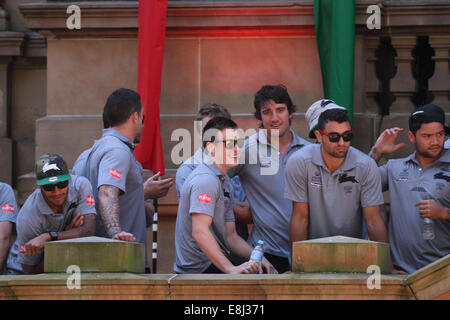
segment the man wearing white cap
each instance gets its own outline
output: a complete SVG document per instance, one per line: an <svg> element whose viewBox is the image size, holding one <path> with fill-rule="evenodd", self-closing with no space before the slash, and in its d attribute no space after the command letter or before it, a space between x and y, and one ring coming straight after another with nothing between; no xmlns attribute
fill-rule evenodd
<svg viewBox="0 0 450 320"><path fill-rule="evenodd" d="M341 235L361 239L363 231L363 217L366 221L370 238L375 241L388 242L388 238L386 228L380 214L380 206L384 201L381 190L381 181L376 164L372 159L358 150L350 146L354 131L351 127L345 108L339 106L330 100L320 100L312 105L308 111L306 117L310 127L310 137L314 134L319 143L304 147L291 156L286 165L286 180L285 197L293 201L293 208L290 227L290 238L291 242Z"/></svg>

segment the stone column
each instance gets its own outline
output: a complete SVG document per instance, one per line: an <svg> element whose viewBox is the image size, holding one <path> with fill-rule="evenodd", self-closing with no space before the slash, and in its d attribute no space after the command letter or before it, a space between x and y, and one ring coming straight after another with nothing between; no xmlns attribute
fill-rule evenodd
<svg viewBox="0 0 450 320"><path fill-rule="evenodd" d="M430 45L435 51L435 55L433 58L435 62L435 71L433 76L429 80L429 90L433 93L434 97L433 103L439 105L445 110L450 110L450 70L449 66L450 58L450 35L429 35L429 41Z"/></svg>
<svg viewBox="0 0 450 320"><path fill-rule="evenodd" d="M391 108L391 112L398 113L411 113L414 109L414 105L411 99L412 96L415 91L415 80L412 74L411 68L411 64L413 60L412 53L413 48L416 46L416 36L392 36L392 46L397 50L397 71L396 75L391 82L391 91L397 97Z"/></svg>

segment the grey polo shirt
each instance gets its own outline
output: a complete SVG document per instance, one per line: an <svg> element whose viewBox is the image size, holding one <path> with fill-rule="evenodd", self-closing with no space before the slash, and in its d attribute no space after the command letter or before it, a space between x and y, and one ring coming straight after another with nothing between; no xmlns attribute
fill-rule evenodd
<svg viewBox="0 0 450 320"><path fill-rule="evenodd" d="M212 222L210 229L224 255L229 255L229 250L226 244L226 232L225 223L235 221L233 210L233 193L229 178L221 173L215 164L200 164L190 175L182 187L176 222L175 237L175 252L174 271L177 273L202 273L211 265L211 261L205 255L198 244L192 236L192 213L198 213L205 214L212 217Z"/></svg>
<svg viewBox="0 0 450 320"><path fill-rule="evenodd" d="M243 163L229 170L228 175L232 177L238 175L240 179L252 212L253 222L253 227L251 232L247 241L250 246L254 247L259 239L265 241L265 252L281 257L290 258L289 224L292 212L292 202L284 197L285 179L285 167L288 160L294 152L311 143L297 136L291 128L293 140L284 156L273 146L267 140L265 130L261 130L257 133L251 136L246 140L242 154L244 158Z"/></svg>
<svg viewBox="0 0 450 320"><path fill-rule="evenodd" d="M45 200L40 189L36 189L27 199L19 212L17 219L17 238L10 251L7 263L8 274L18 274L22 273L22 269L21 264L33 265L38 265L42 260L44 256L44 249L37 255L29 257L20 252L21 245L25 244L34 238L42 234L50 232L59 232L64 231L78 212L82 215L89 214L96 214L92 188L88 180L82 176L71 175L71 180L68 187L68 194L61 213L54 213Z"/></svg>
<svg viewBox="0 0 450 320"><path fill-rule="evenodd" d="M309 204L308 239L313 239L340 235L349 237L362 238L363 215L361 208L380 205L384 203L381 187L381 183L377 166L373 159L354 148L350 147L343 163L337 170L331 173L323 161L320 144L314 144L301 149L289 159L286 169L286 182L285 197L295 202L305 202Z"/></svg>
<svg viewBox="0 0 450 320"><path fill-rule="evenodd" d="M144 202L144 191L143 187L144 179L142 167L137 161L133 153L135 145L117 130L112 128L104 129L101 138L95 142L89 153L83 152L77 160L72 171L74 173L78 173L87 177L92 185L98 211L98 189L103 185L110 185L118 188L121 192L119 197L120 213L120 226L123 231L132 233L135 237L137 242L144 243L147 249L146 232L146 222ZM108 237L101 218L99 215L96 225L96 235L102 237ZM146 248L146 265L148 265L147 252Z"/></svg>
<svg viewBox="0 0 450 320"><path fill-rule="evenodd" d="M180 196L183 185L187 178L197 166L203 162L203 150L200 148L194 153L195 154L183 162L177 170L176 175L176 189L178 198L180 198Z"/></svg>
<svg viewBox="0 0 450 320"><path fill-rule="evenodd" d="M406 158L389 160L385 165L379 168L382 181L383 191L389 190L390 202L389 235L393 264L400 267L409 273L413 272L450 253L450 220L433 220L435 236L435 240L424 240L422 234L422 226L423 220L419 214L419 210L415 205L419 201L430 197L442 206L450 208L450 150L447 151L436 161L422 169L415 157L415 152Z"/></svg>
<svg viewBox="0 0 450 320"><path fill-rule="evenodd" d="M8 184L4 183L0 183L0 221L8 221L14 223L16 222L18 211L18 209L13 189Z"/></svg>

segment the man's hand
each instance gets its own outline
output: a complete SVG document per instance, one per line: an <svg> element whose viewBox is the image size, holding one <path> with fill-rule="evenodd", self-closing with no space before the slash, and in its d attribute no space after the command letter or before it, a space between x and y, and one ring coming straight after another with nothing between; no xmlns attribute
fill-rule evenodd
<svg viewBox="0 0 450 320"><path fill-rule="evenodd" d="M50 237L49 233L44 233L34 238L25 244L23 252L25 256L34 256L40 253L41 249L45 246L46 242L50 241L51 237Z"/></svg>
<svg viewBox="0 0 450 320"><path fill-rule="evenodd" d="M404 143L395 144L397 137L405 130L402 128L396 127L384 130L377 140L375 144L374 149L369 155L376 161L380 159L382 155L392 153L405 146Z"/></svg>
<svg viewBox="0 0 450 320"><path fill-rule="evenodd" d="M172 186L174 182L173 178L160 179L160 172L157 173L146 180L143 186L144 188L144 199L155 199L160 198L166 196L169 190Z"/></svg>
<svg viewBox="0 0 450 320"><path fill-rule="evenodd" d="M260 269L259 270L260 275L262 272L263 274L263 269L267 271L265 272L268 274L278 274L278 272L268 260L264 257L263 257Z"/></svg>
<svg viewBox="0 0 450 320"><path fill-rule="evenodd" d="M433 200L422 200L418 202L417 202L415 206L420 208L419 209L419 213L422 219L423 218L427 218L435 220L444 220L449 219L448 209L439 205Z"/></svg>
<svg viewBox="0 0 450 320"><path fill-rule="evenodd" d="M226 273L233 274L254 274L258 272L258 264L254 261L251 262L249 261L238 266L234 266Z"/></svg>
<svg viewBox="0 0 450 320"><path fill-rule="evenodd" d="M112 239L117 240L121 240L125 241L134 242L136 241L136 239L133 234L123 231L122 232L115 234L112 238Z"/></svg>
<svg viewBox="0 0 450 320"><path fill-rule="evenodd" d="M65 229L65 231L67 231L76 228L80 227L84 224L85 218L83 214L82 216L80 212L78 212L71 222Z"/></svg>

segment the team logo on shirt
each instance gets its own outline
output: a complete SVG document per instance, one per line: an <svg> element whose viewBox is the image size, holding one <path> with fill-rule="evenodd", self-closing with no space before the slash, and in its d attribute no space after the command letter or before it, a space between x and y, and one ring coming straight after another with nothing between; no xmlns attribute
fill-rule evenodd
<svg viewBox="0 0 450 320"><path fill-rule="evenodd" d="M110 175L111 176L119 180L121 179L121 174L123 174L119 171L111 168L109 173Z"/></svg>
<svg viewBox="0 0 450 320"><path fill-rule="evenodd" d="M14 214L15 210L14 206L10 204L3 204L2 207L2 212L5 213L10 213Z"/></svg>
<svg viewBox="0 0 450 320"><path fill-rule="evenodd" d="M199 202L203 203L210 204L211 199L211 195L205 194L200 194L199 197Z"/></svg>
<svg viewBox="0 0 450 320"><path fill-rule="evenodd" d="M440 172L434 175L434 179L441 179L447 181L445 182L450 182L450 176L445 175L443 172Z"/></svg>
<svg viewBox="0 0 450 320"><path fill-rule="evenodd" d="M355 176L347 176L347 174L345 173L339 176L339 183L350 182L354 183L358 183L358 182L355 178Z"/></svg>
<svg viewBox="0 0 450 320"><path fill-rule="evenodd" d="M90 195L87 196L86 204L89 205L95 205L94 197Z"/></svg>

